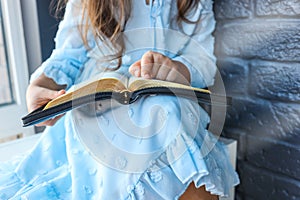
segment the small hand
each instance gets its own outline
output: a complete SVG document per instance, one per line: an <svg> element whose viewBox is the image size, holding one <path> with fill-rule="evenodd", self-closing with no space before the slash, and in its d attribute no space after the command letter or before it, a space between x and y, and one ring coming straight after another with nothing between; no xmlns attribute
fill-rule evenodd
<svg viewBox="0 0 300 200"><path fill-rule="evenodd" d="M50 89L44 86L45 84L39 85L41 84L36 84L39 80L32 83L28 86L27 91L26 98L28 111L31 112L36 109L44 105L53 99L56 98L61 95L66 93L65 89L55 90L52 88ZM52 126L64 115L60 115L52 119L50 119L36 125L37 126ZM51 86L52 82L49 82L48 86Z"/></svg>
<svg viewBox="0 0 300 200"><path fill-rule="evenodd" d="M137 77L141 77L147 79L155 79L164 80L172 82L175 82L188 85L190 81L190 75L189 71L186 66L181 63L177 61L174 61L160 53L155 52L151 51L147 51L142 57L141 60L139 60L131 65L129 69L129 72L133 75Z"/></svg>

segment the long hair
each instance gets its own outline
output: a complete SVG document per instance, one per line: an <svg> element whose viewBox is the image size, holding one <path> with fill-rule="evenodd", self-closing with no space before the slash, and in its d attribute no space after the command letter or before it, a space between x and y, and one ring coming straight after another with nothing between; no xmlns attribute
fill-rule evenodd
<svg viewBox="0 0 300 200"><path fill-rule="evenodd" d="M113 59L118 59L119 61L117 69L121 64L121 57L124 49L124 45L123 40L120 36L125 26L127 21L130 16L131 10L131 0L81 0L83 7L83 11L89 19L82 18L83 22L83 27L80 27L81 31L82 39L85 45L88 46L87 36L89 31L92 30L94 37L103 40L104 37L108 38L113 46L117 50L115 55L111 55ZM177 4L178 14L176 20L180 28L182 22L189 23L198 23L198 21L191 21L188 19L188 15L191 11L197 7L201 0L177 0ZM57 0L56 11L60 12L64 7L68 0ZM154 0L143 0L148 3Z"/></svg>

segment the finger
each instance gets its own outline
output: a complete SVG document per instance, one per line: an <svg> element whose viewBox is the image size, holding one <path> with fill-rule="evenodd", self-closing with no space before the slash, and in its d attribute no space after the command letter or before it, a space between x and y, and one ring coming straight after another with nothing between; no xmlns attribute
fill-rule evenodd
<svg viewBox="0 0 300 200"><path fill-rule="evenodd" d="M167 78L166 76L166 81L181 83L183 83L182 77L179 73L178 71L173 68L168 72Z"/></svg>
<svg viewBox="0 0 300 200"><path fill-rule="evenodd" d="M58 91L52 90L45 88L36 88L37 90L35 93L28 96L27 97L28 107L28 111L30 112L44 105L53 99L54 99L61 95L66 93L66 91L64 90L60 90Z"/></svg>
<svg viewBox="0 0 300 200"><path fill-rule="evenodd" d="M151 78L152 76L152 71L154 60L153 54L155 54L151 51L146 52L142 57L141 60L141 76L144 78Z"/></svg>
<svg viewBox="0 0 300 200"><path fill-rule="evenodd" d="M129 72L133 75L137 77L140 77L141 75L141 60L138 61L132 64L129 68Z"/></svg>
<svg viewBox="0 0 300 200"><path fill-rule="evenodd" d="M186 85L189 85L189 80L178 71L176 69L172 68L168 74L167 78L166 79L167 81L174 82Z"/></svg>
<svg viewBox="0 0 300 200"><path fill-rule="evenodd" d="M156 78L157 79L162 80L166 80L169 73L172 67L171 67L169 63L171 62L167 61L165 63L161 65L157 73Z"/></svg>
<svg viewBox="0 0 300 200"><path fill-rule="evenodd" d="M49 91L47 91L48 95L47 95L50 100L51 98L51 100L60 96L66 93L67 92L63 89L58 91L50 90L46 89Z"/></svg>
<svg viewBox="0 0 300 200"><path fill-rule="evenodd" d="M157 76L157 75L159 71L162 66L160 62L154 62L152 65L152 69L150 75L151 73L151 78L155 78L156 80Z"/></svg>
<svg viewBox="0 0 300 200"><path fill-rule="evenodd" d="M58 97L59 96L65 93L65 90L58 90L60 91L52 90L47 88L39 87L41 88L36 88L38 89L32 96L36 97L34 98L45 99L43 100L48 101Z"/></svg>
<svg viewBox="0 0 300 200"><path fill-rule="evenodd" d="M59 90L57 94L59 96L60 96L66 93L66 90L62 89L63 90Z"/></svg>
<svg viewBox="0 0 300 200"><path fill-rule="evenodd" d="M165 80L167 76L168 72L172 67L171 65L173 64L170 58L167 57L160 53L155 52L151 52L151 54L153 58L153 62L151 74L152 75L151 78L159 79L161 80Z"/></svg>

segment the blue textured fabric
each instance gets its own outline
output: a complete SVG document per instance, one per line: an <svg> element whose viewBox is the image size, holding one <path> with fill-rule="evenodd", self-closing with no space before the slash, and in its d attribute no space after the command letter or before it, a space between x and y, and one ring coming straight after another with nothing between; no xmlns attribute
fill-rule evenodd
<svg viewBox="0 0 300 200"><path fill-rule="evenodd" d="M102 102L102 107L100 111L86 107L69 112L52 127L47 127L37 144L33 147L31 151L20 159L6 163L0 164L0 199L120 199L124 200L143 199L178 199L192 182L198 187L205 185L207 190L214 194L222 196L228 195L230 188L239 183L239 178L229 162L227 150L217 137L210 133L206 128L210 120L208 114L197 104L189 100L173 97L156 95L142 98L135 103L127 106L119 106L114 102ZM213 55L213 44L214 40L211 34L215 24L212 11L212 4L210 0L202 1L198 8L191 13L190 18L195 21L200 18L202 22L198 25L183 23L182 31L174 21L176 14L176 1L166 0L155 0L150 6L146 5L145 1L133 0L132 16L127 23L124 34L126 50L122 60L122 67L115 72L128 76L128 67L142 56L147 50L154 50L183 63L190 69L193 86L203 87L213 84L213 78L216 70L215 59ZM66 12L64 19L60 24L56 39L56 47L51 56L32 76L32 81L42 73L51 78L59 84L67 84L69 89L74 83L79 83L91 77L103 74L103 69L116 65L115 61L110 61L105 58L113 52L107 40L95 41L89 33L88 42L92 48L88 51L84 46L78 31L78 26L81 22L81 0L70 0L67 5ZM112 109L103 110L106 105Z"/></svg>

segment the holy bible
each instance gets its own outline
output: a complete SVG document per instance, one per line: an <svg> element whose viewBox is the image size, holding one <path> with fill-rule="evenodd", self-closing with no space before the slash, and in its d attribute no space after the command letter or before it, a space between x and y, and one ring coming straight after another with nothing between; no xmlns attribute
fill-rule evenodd
<svg viewBox="0 0 300 200"><path fill-rule="evenodd" d="M132 76L128 77L120 74L111 72L91 79L75 85L66 93L50 101L45 105L35 110L22 118L23 125L24 127L36 124L64 113L72 109L98 101L113 99L117 101L120 105L124 104L124 105L133 103L143 96L152 95L169 95L181 98L186 98L207 105L218 105L225 106L230 104L230 98L225 96L211 93L209 90L205 89L197 88L177 83L158 80L137 78Z"/></svg>

